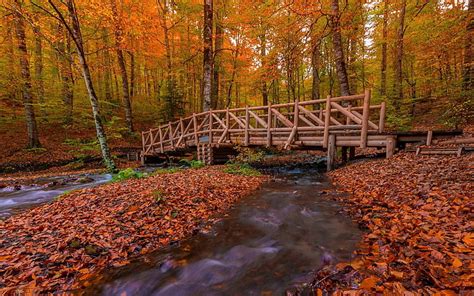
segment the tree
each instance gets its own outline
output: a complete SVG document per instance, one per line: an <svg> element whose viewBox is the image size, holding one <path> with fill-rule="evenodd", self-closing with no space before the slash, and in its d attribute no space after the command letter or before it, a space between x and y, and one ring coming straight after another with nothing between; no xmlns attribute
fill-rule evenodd
<svg viewBox="0 0 474 296"><path fill-rule="evenodd" d="M68 34L65 34L63 26L61 23L59 23L57 33L57 43L56 47L59 53L58 58L59 70L61 78L62 84L62 99L64 103L66 110L64 118L64 124L72 124L73 122L74 95L73 90L73 80L72 61L72 57L70 51L70 47Z"/></svg>
<svg viewBox="0 0 474 296"><path fill-rule="evenodd" d="M223 16L224 4L222 0L217 0L216 3L218 4L214 9L216 17L215 26L214 54L213 57L213 78L212 82L211 105L214 110L218 107L219 94L220 86L220 75L222 71L221 59L223 47L224 37L224 30L222 20Z"/></svg>
<svg viewBox="0 0 474 296"><path fill-rule="evenodd" d="M41 115L45 118L47 114L44 111L45 97L44 99L45 93L44 87L43 72L44 65L43 56L43 46L40 27L37 25L33 27L35 39L34 71L35 75L34 74L34 79L36 83L36 93L37 99L40 104Z"/></svg>
<svg viewBox="0 0 474 296"><path fill-rule="evenodd" d="M107 137L104 129L102 116L101 115L97 96L95 91L89 66L87 61L80 24L74 0L66 0L65 3L69 18L71 19L69 23L63 13L54 2L54 0L47 0L53 10L56 17L68 31L76 47L79 61L81 68L84 81L89 97L96 129L97 136L102 153L104 163L110 172L114 172L116 169L115 164L111 156L107 141Z"/></svg>
<svg viewBox="0 0 474 296"><path fill-rule="evenodd" d="M22 86L22 94L28 133L28 141L27 148L37 148L41 146L39 139L37 125L33 103L32 87L31 80L30 67L28 59L28 52L26 43L25 26L22 8L20 0L14 0L13 5L13 12L14 16L18 50L19 52L19 61L21 70Z"/></svg>
<svg viewBox="0 0 474 296"><path fill-rule="evenodd" d="M387 48L388 26L388 1L390 0L384 0L383 2L384 6L383 11L382 40L381 57L381 68L380 95L385 97L386 93L386 89L387 75L386 71L387 67Z"/></svg>
<svg viewBox="0 0 474 296"><path fill-rule="evenodd" d="M212 79L213 50L213 40L212 36L213 18L213 0L204 0L204 19L203 38L204 42L203 59L203 111L207 111L211 109L212 105L211 97Z"/></svg>
<svg viewBox="0 0 474 296"><path fill-rule="evenodd" d="M340 19L339 4L339 0L331 0L331 13L329 17L329 21L332 32L332 40L336 66L336 70L340 88L340 92L342 96L350 95L350 90L343 48L341 30Z"/></svg>
<svg viewBox="0 0 474 296"><path fill-rule="evenodd" d="M464 48L463 74L462 87L465 92L473 91L474 87L474 41L474 0L470 0L468 6L467 22L466 31L466 36Z"/></svg>
<svg viewBox="0 0 474 296"><path fill-rule="evenodd" d="M404 41L405 25L406 3L406 0L401 0L401 5L399 15L399 23L397 33L396 49L395 68L394 91L394 105L396 110L399 111L400 109L401 101L403 98L403 61L404 49L403 45Z"/></svg>
<svg viewBox="0 0 474 296"><path fill-rule="evenodd" d="M316 100L320 99L320 82L321 82L319 73L320 63L320 54L321 56L320 47L320 40L317 36L313 36L312 41L311 57L312 79L312 83L311 98L312 100Z"/></svg>
<svg viewBox="0 0 474 296"><path fill-rule="evenodd" d="M114 21L115 48L117 56L117 60L119 65L120 74L122 79L122 90L123 102L125 113L125 117L127 128L130 133L134 132L133 125L132 107L131 105L129 85L127 72L126 67L125 60L122 49L123 32L121 14L121 10L119 14L115 0L110 0L111 9Z"/></svg>

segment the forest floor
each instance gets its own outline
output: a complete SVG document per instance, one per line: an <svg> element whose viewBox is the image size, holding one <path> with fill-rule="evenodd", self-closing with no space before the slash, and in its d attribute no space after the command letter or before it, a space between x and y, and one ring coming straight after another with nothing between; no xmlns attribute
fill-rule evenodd
<svg viewBox="0 0 474 296"><path fill-rule="evenodd" d="M267 178L256 176L250 177L225 173L222 167L208 167L200 169L192 169L167 172L140 179L131 179L118 183L112 183L98 187L74 191L65 195L50 203L0 221L0 294L9 293L20 290L27 293L67 291L87 286L89 280L95 273L108 266L118 267L128 263L129 258L147 253L189 236L209 227L237 200L255 190Z"/></svg>
<svg viewBox="0 0 474 296"><path fill-rule="evenodd" d="M40 124L40 140L42 147L34 149L26 149L26 136L24 124L19 122L0 129L0 137L5 145L0 145L0 176L22 176L42 174L59 174L72 171L81 171L102 168L101 155L96 139L94 127L89 127L76 124L72 126L65 126L60 124L44 123ZM141 139L138 133L127 135L122 129L114 129L113 124L106 127L108 134L109 146L119 168L132 167L138 162L128 162L125 156L128 151L136 151L141 149ZM144 130L145 126L137 125L137 131Z"/></svg>
<svg viewBox="0 0 474 296"><path fill-rule="evenodd" d="M474 241L472 218L474 183L474 153L469 153L460 157L450 156L416 156L412 153L401 153L389 159L358 162L331 172L329 175L340 190L350 193L339 199L345 209L363 228L367 230L356 252L356 258L351 262L327 266L318 272L312 285L317 296L324 291L336 291L336 295L341 295L345 292L351 295L361 295L369 293L382 293L386 295L473 295Z"/></svg>

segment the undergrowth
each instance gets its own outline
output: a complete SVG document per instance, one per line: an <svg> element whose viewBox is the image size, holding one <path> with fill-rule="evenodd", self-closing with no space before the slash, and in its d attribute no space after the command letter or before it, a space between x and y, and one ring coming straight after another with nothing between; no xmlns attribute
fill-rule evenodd
<svg viewBox="0 0 474 296"><path fill-rule="evenodd" d="M201 168L205 166L205 165L202 161L196 160L181 159L180 162L181 163L185 164L185 165L190 167L191 168Z"/></svg>
<svg viewBox="0 0 474 296"><path fill-rule="evenodd" d="M261 174L260 172L252 167L248 164L244 163L228 163L224 169L224 172L231 174L237 175L250 176L260 176Z"/></svg>
<svg viewBox="0 0 474 296"><path fill-rule="evenodd" d="M147 174L136 171L135 170L131 168L126 168L128 169L121 170L116 174L114 174L112 178L112 182L116 182L123 181L129 179L138 179L147 176Z"/></svg>

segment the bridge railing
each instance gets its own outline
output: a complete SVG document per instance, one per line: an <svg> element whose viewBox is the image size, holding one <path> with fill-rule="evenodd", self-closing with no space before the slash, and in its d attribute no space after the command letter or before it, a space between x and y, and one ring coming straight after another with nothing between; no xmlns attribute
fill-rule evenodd
<svg viewBox="0 0 474 296"><path fill-rule="evenodd" d="M177 120L142 133L143 155L148 155L170 151L180 148L194 146L205 143L218 144L230 143L247 146L254 145L275 146L280 145L287 149L292 145L319 146L328 147L329 134L350 134L358 136L356 140L363 149L367 146L367 133L383 133L385 118L385 102L378 105L370 105L370 90L363 94L328 98L324 99L250 107L205 111Z"/></svg>

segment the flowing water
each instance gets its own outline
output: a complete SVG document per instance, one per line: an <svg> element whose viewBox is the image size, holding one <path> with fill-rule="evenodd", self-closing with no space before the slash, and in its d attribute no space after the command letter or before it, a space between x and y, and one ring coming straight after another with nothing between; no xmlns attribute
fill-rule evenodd
<svg viewBox="0 0 474 296"><path fill-rule="evenodd" d="M190 239L145 257L122 268L108 271L98 284L85 291L85 294L120 295L283 295L287 288L309 281L313 270L331 262L342 260L349 260L361 233L351 220L338 212L340 209L336 203L323 199L323 195L336 194L330 184L316 171L294 169L280 174L276 174L274 179L253 195L242 200L208 233L201 233Z"/></svg>
<svg viewBox="0 0 474 296"><path fill-rule="evenodd" d="M0 218L5 218L9 216L51 201L56 197L67 191L90 187L105 183L111 180L112 176L108 174L93 174L89 175L80 175L67 177L62 176L42 178L35 180L36 184L26 186L20 185L4 187L0 189Z"/></svg>

